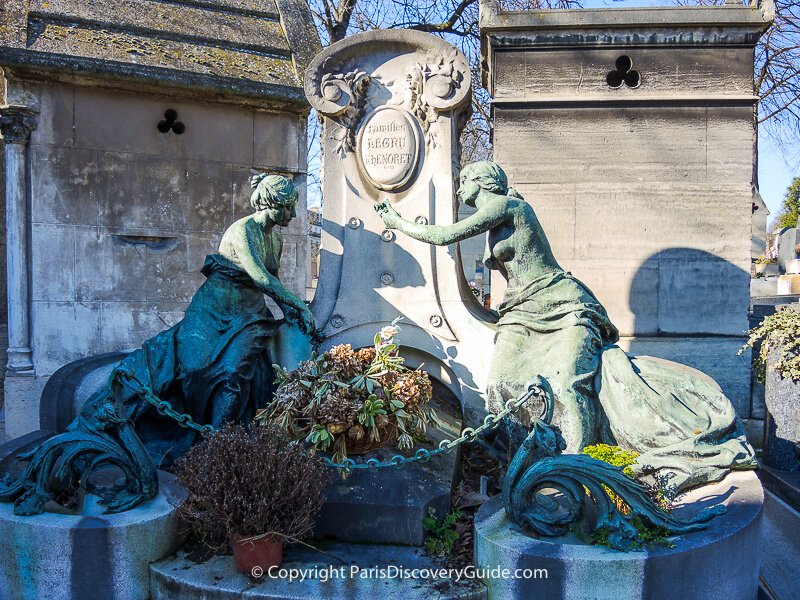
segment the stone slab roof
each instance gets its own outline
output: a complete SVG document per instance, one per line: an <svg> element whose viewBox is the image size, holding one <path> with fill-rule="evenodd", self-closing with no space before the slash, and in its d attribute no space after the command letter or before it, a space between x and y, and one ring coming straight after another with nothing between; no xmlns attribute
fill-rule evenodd
<svg viewBox="0 0 800 600"><path fill-rule="evenodd" d="M306 105L301 83L305 67L320 49L320 42L307 5L303 0L6 0L0 7L0 66L17 73L42 74L58 79L110 79L159 88L184 88L236 98L268 99L281 103Z"/></svg>

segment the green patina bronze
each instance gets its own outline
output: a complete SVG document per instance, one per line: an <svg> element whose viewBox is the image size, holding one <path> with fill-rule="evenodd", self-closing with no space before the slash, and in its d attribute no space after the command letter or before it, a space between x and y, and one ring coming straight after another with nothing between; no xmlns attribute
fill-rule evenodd
<svg viewBox="0 0 800 600"><path fill-rule="evenodd" d="M509 281L505 299L499 308L496 342L487 392L489 409L496 413L506 401L522 394L531 380L545 381L552 388L555 399L553 422L563 435L568 453L578 453L586 444L611 443L640 452L633 471L639 476L656 478L672 496L688 488L719 480L730 470L756 468L755 456L729 400L711 379L681 365L645 357L631 358L615 344L619 335L602 305L587 287L558 264L532 207L509 184L505 173L497 164L486 161L468 165L461 171L458 197L477 212L451 226L424 225L404 220L387 201L374 206L388 227L430 244L447 245L487 232L490 252L486 267L497 270ZM529 429L534 423L535 414L520 410L520 423ZM517 432L518 443L526 433Z"/></svg>
<svg viewBox="0 0 800 600"><path fill-rule="evenodd" d="M207 256L202 272L207 278L194 296L181 322L148 340L116 367L108 386L91 397L65 433L54 437L23 457L29 462L21 478L5 477L0 484L0 500L14 501L17 514L41 513L47 500L73 494L78 486L85 485L100 495L109 512L125 511L158 492L155 466L167 466L189 449L201 433L193 423L218 427L231 420L249 424L257 409L271 401L274 380L272 348L280 335L304 342L303 353L310 352L311 339L315 336L314 317L304 302L285 287L278 278L282 241L277 227L287 226L295 215L297 192L292 183L284 177L257 175L252 181L253 192L250 201L255 213L232 224L223 235L218 253ZM109 490L91 487L90 474L105 464L121 468L126 476L124 485ZM272 298L286 315L286 321L275 320L265 303L264 294ZM172 408L167 411L146 398L145 389ZM177 420L168 413L188 415Z"/></svg>
<svg viewBox="0 0 800 600"><path fill-rule="evenodd" d="M596 517L590 524L593 532L607 531L608 545L618 550L627 551L641 546L641 536L633 520L640 519L652 528L658 528L670 534L687 533L704 529L712 518L726 512L725 506L717 505L703 510L695 517L685 521L675 518L656 504L645 486L624 474L623 467L617 467L583 454L561 454L566 444L559 430L550 424L554 414L555 402L552 391L544 380L537 385L533 383L528 390L541 386L541 415L533 417L530 431L511 461L504 479L502 494L507 516L527 530L543 536L559 536L568 533L574 524L582 520L586 501L594 502ZM554 500L552 491L558 492L561 501ZM627 507L626 514L620 510L620 501ZM546 490L551 491L550 497L543 495Z"/></svg>

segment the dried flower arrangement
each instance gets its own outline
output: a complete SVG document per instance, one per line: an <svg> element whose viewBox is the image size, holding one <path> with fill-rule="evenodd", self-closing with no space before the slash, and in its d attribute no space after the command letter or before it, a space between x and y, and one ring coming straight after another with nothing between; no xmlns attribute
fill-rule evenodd
<svg viewBox="0 0 800 600"><path fill-rule="evenodd" d="M258 421L275 423L290 434L293 439L304 439L312 444L315 450L332 452L334 461L344 460L348 454L362 454L397 440L399 449L412 449L415 442L424 439L427 423L436 422L435 412L426 405L432 399L432 386L427 372L405 368L395 338L400 331L396 319L374 336L374 347L353 350L349 344L338 345L318 356L314 355L290 373L275 364L278 385L273 402L255 416Z"/></svg>
<svg viewBox="0 0 800 600"><path fill-rule="evenodd" d="M331 480L331 471L319 457L311 456L303 445L292 442L283 430L275 426L258 426L249 431L239 424L228 424L192 448L175 466L175 473L188 492L187 502L181 507L181 515L192 528L200 543L216 552L225 552L236 537L252 537L268 535L281 541L301 539L311 534L316 518L323 503L323 491Z"/></svg>

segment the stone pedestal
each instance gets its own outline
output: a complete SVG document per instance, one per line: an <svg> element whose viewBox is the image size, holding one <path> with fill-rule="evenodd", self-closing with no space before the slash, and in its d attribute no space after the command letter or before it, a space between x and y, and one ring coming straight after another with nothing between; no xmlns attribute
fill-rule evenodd
<svg viewBox="0 0 800 600"><path fill-rule="evenodd" d="M311 308L326 338L323 349L337 344L370 345L376 331L402 314L402 352L410 367L425 363L425 370L448 387L461 400L466 421L471 424L486 414L482 394L486 387L493 340L492 316L479 305L465 283L458 244L448 247L432 246L387 229L373 207L376 201L388 201L406 218L421 224L452 226L457 209L453 180L459 162L458 136L469 108L471 77L466 57L453 46L435 36L408 29L362 32L329 46L310 63L304 80L307 99L324 119L324 133L322 137L325 208L322 225L319 283Z"/></svg>
<svg viewBox="0 0 800 600"><path fill-rule="evenodd" d="M15 516L12 504L0 502L0 600L14 600L32 598L47 598L53 600L143 600L150 598L149 564L174 552L182 543L177 508L185 499L185 492L168 473L159 472L160 491L156 498L140 505L136 509L115 515L104 515L95 497L87 497L84 514L74 515L46 513L33 516Z"/></svg>
<svg viewBox="0 0 800 600"><path fill-rule="evenodd" d="M759 545L764 494L755 472L733 472L721 482L691 491L680 498L680 505L673 514L685 518L708 506L720 503L727 505L727 513L713 520L707 530L670 538L675 547L653 546L643 551L624 553L600 546L587 545L572 535L558 538L530 537L506 518L500 497L493 498L481 507L475 519L475 565L480 568L531 569L533 575L547 569L547 577L487 579L490 599L523 598L560 598L566 600L628 600L678 598L701 598L705 600L753 600L756 596L759 580Z"/></svg>
<svg viewBox="0 0 800 600"><path fill-rule="evenodd" d="M315 526L315 538L331 538L345 542L423 546L425 536L422 521L432 508L440 519L450 511L450 499L460 456L454 451L436 456L426 463L418 462L398 468L384 468L376 471L356 470L344 481L339 477L326 491L326 500ZM462 423L457 406L448 406L434 398L433 407L444 426L440 428L429 428L430 443L417 444L417 449L424 448L433 451L442 439L454 439L459 436ZM367 455L350 457L361 463L371 458L387 461L398 452L392 445Z"/></svg>

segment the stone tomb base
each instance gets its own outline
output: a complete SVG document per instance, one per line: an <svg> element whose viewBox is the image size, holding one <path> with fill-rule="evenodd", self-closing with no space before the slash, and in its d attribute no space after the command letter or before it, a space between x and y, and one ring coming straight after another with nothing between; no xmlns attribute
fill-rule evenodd
<svg viewBox="0 0 800 600"><path fill-rule="evenodd" d="M479 582L426 576L425 570L435 571L447 567L442 561L425 556L422 548L406 546L351 544L340 543L324 547L324 553L296 545L284 551L283 572L275 571L273 579L267 574L258 578L238 573L235 569L232 556L217 556L201 564L190 562L180 553L150 566L152 600L216 600L245 598L277 600L349 600L354 599L387 600L486 600L486 587ZM295 572L295 581L289 581L288 572ZM400 568L405 569L403 577L398 573ZM305 573L305 579L300 580L300 573Z"/></svg>
<svg viewBox="0 0 800 600"><path fill-rule="evenodd" d="M428 462L418 462L397 468L391 467L372 470L356 469L344 480L336 473L333 482L325 492L325 503L317 520L314 533L315 537L345 542L391 544L422 546L425 535L421 520L432 510L440 518L449 513L453 482L457 475L460 453L453 451L432 457ZM442 426L429 426L427 432L430 441L415 445L414 451L423 448L433 452L443 439L456 439L460 435L462 420L455 398L449 399L437 381L432 405ZM351 458L360 464L372 458L386 462L399 452L393 444L380 450Z"/></svg>
<svg viewBox="0 0 800 600"><path fill-rule="evenodd" d="M490 598L560 598L566 600L619 600L679 598L701 598L705 600L753 600L756 596L759 582L760 534L764 493L754 471L732 472L722 482L694 490L682 496L673 514L680 518L695 514L702 508L721 503L727 506L727 513L714 519L706 530L670 538L675 547L652 545L646 550L626 553L599 546L586 545L572 535L559 538L530 537L506 518L500 497L494 497L480 508L475 521L475 565L482 568L547 569L547 577L486 580Z"/></svg>
<svg viewBox="0 0 800 600"><path fill-rule="evenodd" d="M185 491L177 485L172 475L159 471L159 493L156 498L140 505L133 510L106 516L96 497L87 495L83 512L79 515L47 513L33 516L15 516L12 503L0 503L0 600L43 598L50 600L145 600L150 598L149 564L174 552L182 543L177 508L185 499Z"/></svg>

